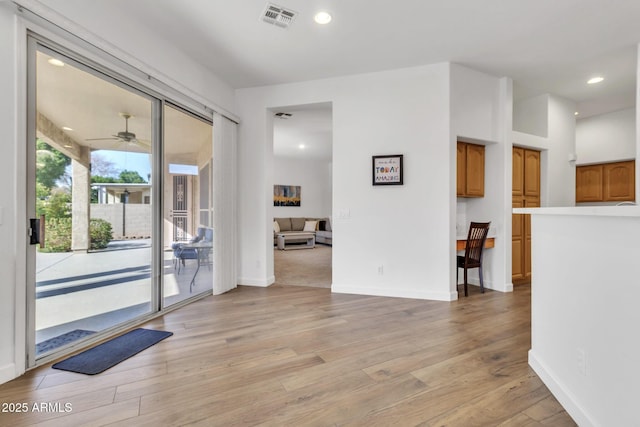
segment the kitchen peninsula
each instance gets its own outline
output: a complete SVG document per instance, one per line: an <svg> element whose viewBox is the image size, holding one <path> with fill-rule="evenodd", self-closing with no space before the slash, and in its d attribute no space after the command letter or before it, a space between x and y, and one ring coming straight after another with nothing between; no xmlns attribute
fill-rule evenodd
<svg viewBox="0 0 640 427"><path fill-rule="evenodd" d="M539 208L515 208L512 213L531 214L532 228L532 283L531 348L529 352L529 364L579 425L584 426L640 425L640 413L637 409L637 398L640 394L640 340L637 333L640 322L640 281L638 275L640 264L640 206L601 206L595 207Z"/></svg>

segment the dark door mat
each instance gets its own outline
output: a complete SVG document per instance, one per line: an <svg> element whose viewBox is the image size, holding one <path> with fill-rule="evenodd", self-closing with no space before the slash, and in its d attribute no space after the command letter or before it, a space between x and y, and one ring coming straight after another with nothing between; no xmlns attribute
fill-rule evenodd
<svg viewBox="0 0 640 427"><path fill-rule="evenodd" d="M148 348L173 334L172 332L145 329L139 328L117 337L90 349L55 364L51 367L58 369L90 375L94 375L103 372L130 357Z"/></svg>

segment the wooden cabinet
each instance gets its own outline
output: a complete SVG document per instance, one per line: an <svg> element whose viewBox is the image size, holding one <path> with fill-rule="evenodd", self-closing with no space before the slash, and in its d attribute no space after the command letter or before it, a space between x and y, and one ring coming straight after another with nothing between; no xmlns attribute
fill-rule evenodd
<svg viewBox="0 0 640 427"><path fill-rule="evenodd" d="M629 161L625 162L621 162L605 164L603 170L603 180L604 186L603 195L605 201L635 201L635 161Z"/></svg>
<svg viewBox="0 0 640 427"><path fill-rule="evenodd" d="M457 145L457 181L456 179L457 196L465 195L466 183L466 144L458 142Z"/></svg>
<svg viewBox="0 0 640 427"><path fill-rule="evenodd" d="M512 204L513 208L522 207L540 207L540 151L514 147L512 157ZM514 284L528 283L531 279L531 230L530 215L512 214L512 280Z"/></svg>
<svg viewBox="0 0 640 427"><path fill-rule="evenodd" d="M603 165L599 164L600 165L578 166L576 168L576 202L594 202L603 201Z"/></svg>
<svg viewBox="0 0 640 427"><path fill-rule="evenodd" d="M467 143L461 142L457 142L457 181L456 185L458 197L484 197L484 174L485 152L485 147L481 145Z"/></svg>
<svg viewBox="0 0 640 427"><path fill-rule="evenodd" d="M576 202L610 202L635 201L635 161L620 162L596 164L576 167Z"/></svg>

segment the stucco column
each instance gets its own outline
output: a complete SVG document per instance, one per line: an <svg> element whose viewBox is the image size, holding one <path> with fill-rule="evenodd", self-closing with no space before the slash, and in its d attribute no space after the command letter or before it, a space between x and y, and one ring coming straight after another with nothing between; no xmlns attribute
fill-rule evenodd
<svg viewBox="0 0 640 427"><path fill-rule="evenodd" d="M72 159L72 238L71 247L73 252L87 252L90 247L90 235L89 231L90 209L90 175L89 168L78 161Z"/></svg>

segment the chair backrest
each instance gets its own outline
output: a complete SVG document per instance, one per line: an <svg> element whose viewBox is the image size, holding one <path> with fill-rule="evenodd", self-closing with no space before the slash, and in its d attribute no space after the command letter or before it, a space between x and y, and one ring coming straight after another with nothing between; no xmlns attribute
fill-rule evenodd
<svg viewBox="0 0 640 427"><path fill-rule="evenodd" d="M207 230L203 227L198 227L196 233L196 235L189 241L192 243L196 243L204 239L205 237L205 230Z"/></svg>
<svg viewBox="0 0 640 427"><path fill-rule="evenodd" d="M207 228L205 229L204 240L208 242L212 242L213 240L213 229L209 228Z"/></svg>
<svg viewBox="0 0 640 427"><path fill-rule="evenodd" d="M470 261L473 263L481 263L483 250L490 226L490 222L483 223L471 222L470 225L466 244L465 255L465 259L468 263Z"/></svg>

